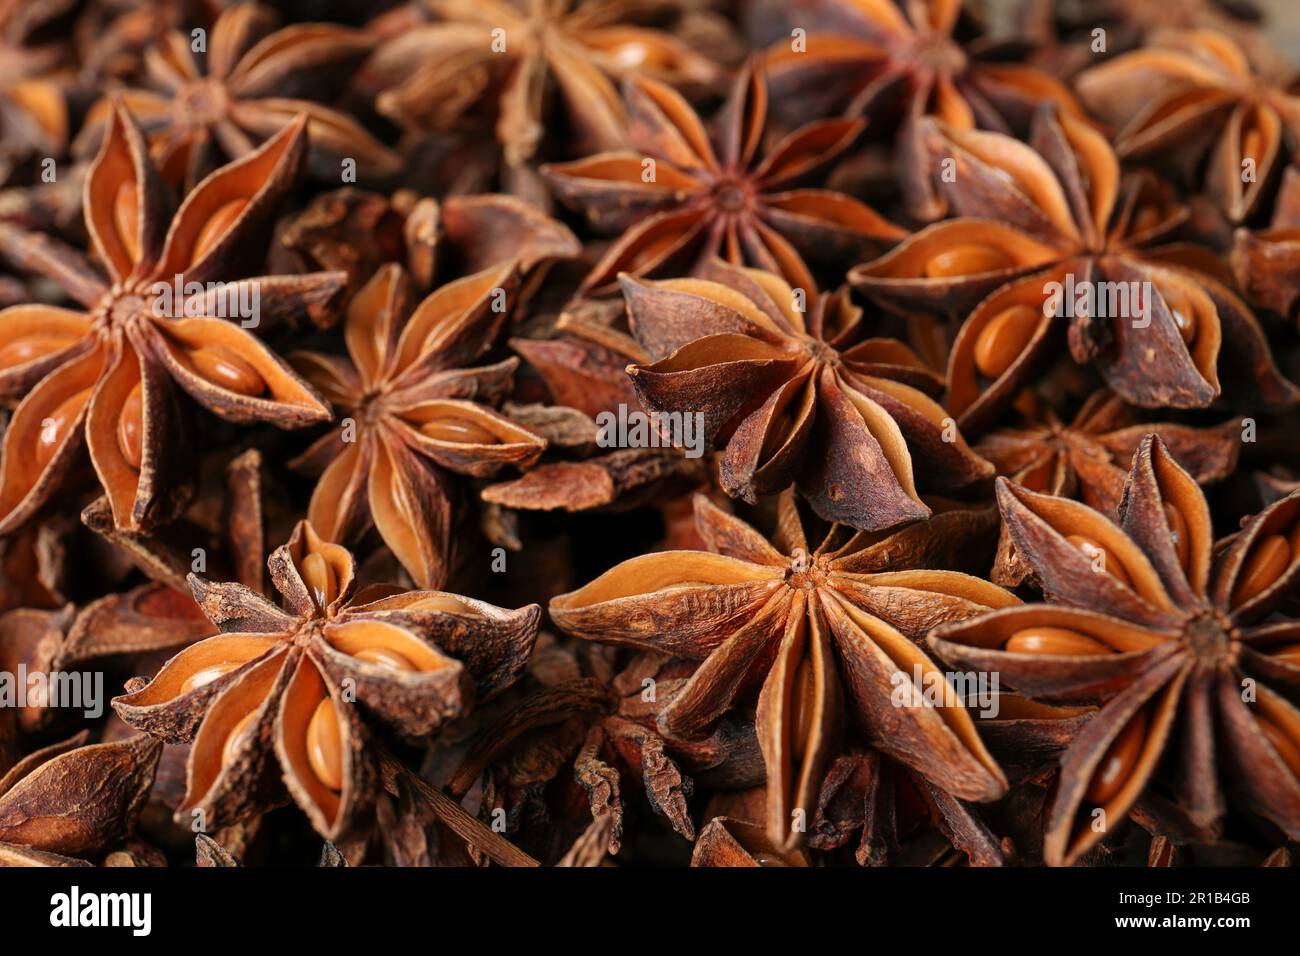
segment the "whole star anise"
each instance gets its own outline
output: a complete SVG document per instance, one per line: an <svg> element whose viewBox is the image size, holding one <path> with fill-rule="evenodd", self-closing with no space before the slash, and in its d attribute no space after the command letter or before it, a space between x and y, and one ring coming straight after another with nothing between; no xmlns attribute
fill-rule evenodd
<svg viewBox="0 0 1300 956"><path fill-rule="evenodd" d="M85 184L85 220L94 251L107 276L74 250L43 237L0 225L0 251L33 271L53 277L87 312L36 304L15 306L0 312L0 398L17 405L5 434L0 472L0 534L16 530L53 495L81 462L86 447L120 529L147 530L174 517L188 495L187 433L176 385L209 411L236 423L263 421L291 429L330 419L326 404L241 323L211 316L240 308L231 303L259 303L251 319L269 324L278 317L328 307L344 276L330 273L213 283L247 274L239 267L257 254L251 241L295 179L305 150L304 119L296 119L254 152L212 174L185 199L163 238L168 217L166 192L146 154L142 136L129 115L119 106Z"/></svg>
<svg viewBox="0 0 1300 956"><path fill-rule="evenodd" d="M809 31L798 45L784 39L766 51L772 99L783 117L805 119L842 111L849 116L867 116L876 125L897 116L896 171L909 214L927 222L944 216L948 205L931 183L920 119L932 115L959 129L983 128L1008 133L1024 131L1038 103L1049 100L1082 119L1083 113L1067 86L1045 72L1024 64L985 62L974 57L953 34L963 7L962 0L911 0L903 5L887 0L796 0L789 16L796 25Z"/></svg>
<svg viewBox="0 0 1300 956"><path fill-rule="evenodd" d="M974 723L946 679L914 641L940 621L962 619L988 608L1016 605L1018 599L997 586L958 572L913 570L861 573L860 565L874 569L871 537L836 524L818 541L809 541L792 491L780 497L778 524L773 540L696 495L697 526L715 553L683 551L645 555L622 563L579 590L551 600L551 617L563 631L587 640L633 646L704 662L658 715L659 728L675 737L699 737L718 719L758 690L757 728L767 770L767 834L776 847L798 847L813 816L823 773L836 752L846 698L868 741L955 796L976 802L997 799L1006 791L1006 779L979 739ZM940 707L921 692L923 683L943 699ZM916 693L899 702L899 688Z"/></svg>
<svg viewBox="0 0 1300 956"><path fill-rule="evenodd" d="M536 604L513 612L444 592L378 589L357 593L354 558L346 549L321 539L304 521L268 561L271 577L285 604L283 609L242 584L215 584L190 576L194 597L221 633L182 650L150 682L134 681L112 705L124 722L170 742L192 741L186 799L177 811L178 822L201 809L208 825L227 825L264 811L281 799L281 780L321 834L334 841L361 824L372 809L379 769L365 724L372 719L406 736L426 735L504 689L517 677L530 651L541 613Z"/></svg>
<svg viewBox="0 0 1300 956"><path fill-rule="evenodd" d="M1300 622L1268 617L1300 580L1300 494L1277 501L1216 546L1204 494L1156 435L1149 436L1135 455L1117 526L1082 503L1036 494L1000 478L997 494L1009 532L1051 603L1021 605L939 627L929 640L936 653L951 664L1000 673L1005 682L1030 698L1051 703L1102 703L1062 757L1060 781L1046 829L1044 857L1052 865L1072 863L1116 828L1130 813L1167 814L1171 797L1176 814L1201 835L1213 835L1226 810L1228 792L1294 839L1300 832L1300 710L1287 699L1300 685Z"/></svg>
<svg viewBox="0 0 1300 956"><path fill-rule="evenodd" d="M1068 333L1069 352L1077 363L1094 365L1114 392L1140 407L1203 408L1219 396L1221 379L1232 401L1274 408L1295 404L1300 392L1278 372L1259 322L1234 292L1211 274L1145 247L1186 219L1186 208L1170 208L1139 179L1122 180L1114 151L1096 130L1045 105L1036 116L1029 146L997 133L965 131L930 122L933 153L943 167L939 185L963 217L928 226L876 261L855 268L849 278L873 297L910 307L974 307L959 331L949 359L947 406L966 430L979 431L988 426L1046 359L1054 357Z"/></svg>
<svg viewBox="0 0 1300 956"><path fill-rule="evenodd" d="M1203 176L1206 191L1233 223L1240 223L1252 214L1300 143L1300 97L1282 83L1256 74L1243 51L1225 34L1206 29L1158 32L1147 46L1084 71L1075 82L1080 97L1090 110L1118 128L1115 145L1121 159L1158 160L1170 157L1190 168L1209 151Z"/></svg>
<svg viewBox="0 0 1300 956"><path fill-rule="evenodd" d="M375 43L366 33L329 23L298 23L271 33L274 12L255 3L240 3L227 8L213 25L203 49L196 49L191 35L169 30L145 56L148 88L117 92L144 128L153 158L168 183L192 185L226 159L242 158L300 114L306 116L310 140L307 168L315 177L338 180L344 159L354 159L361 176L385 176L400 170L401 160L349 115L313 101L348 75L369 53ZM74 146L74 153L87 156L100 142L114 109L107 97L92 107Z"/></svg>
<svg viewBox="0 0 1300 956"><path fill-rule="evenodd" d="M895 340L869 337L863 310L851 304L846 290L816 297L813 289L807 303L778 275L714 262L701 268L701 278L642 282L625 276L622 281L633 331L655 363L628 366L641 403L657 412L703 416L704 441L723 450L720 480L727 493L750 502L797 482L820 516L864 530L880 530L930 515L917 492L917 481L928 483L932 490L951 491L992 477L992 467L968 448L942 407L930 397L940 391L939 379L906 345Z"/></svg>
<svg viewBox="0 0 1300 956"><path fill-rule="evenodd" d="M833 119L807 124L772 145L765 142L768 123L768 91L761 64L752 60L739 72L713 137L685 99L664 84L638 76L623 85L630 118L629 139L638 152L605 152L575 162L543 166L542 173L561 201L582 211L597 229L622 233L584 279L580 292L598 295L612 290L620 272L640 276L675 270L686 273L716 257L774 272L796 287L811 290L817 286L807 258L824 265L846 263L868 250L879 250L903 237L904 232L861 202L834 190L795 188L814 180L856 142L867 123L857 119Z"/></svg>

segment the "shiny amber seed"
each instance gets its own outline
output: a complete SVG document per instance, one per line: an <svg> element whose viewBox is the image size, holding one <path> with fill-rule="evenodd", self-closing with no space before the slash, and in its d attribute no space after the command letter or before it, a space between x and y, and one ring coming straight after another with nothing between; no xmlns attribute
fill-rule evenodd
<svg viewBox="0 0 1300 956"><path fill-rule="evenodd" d="M123 183L116 192L113 205L113 223L122 244L133 262L138 262L140 255L140 247L138 231L138 216L139 212L138 193L135 182L129 181Z"/></svg>
<svg viewBox="0 0 1300 956"><path fill-rule="evenodd" d="M978 274L1008 268L1015 263L1005 252L993 247L974 243L955 246L935 255L926 263L925 273L928 278L947 278Z"/></svg>
<svg viewBox="0 0 1300 956"><path fill-rule="evenodd" d="M119 414L117 436L119 448L127 464L137 472L141 469L143 458L144 425L143 420L143 396L142 383L137 383L127 397Z"/></svg>
<svg viewBox="0 0 1300 956"><path fill-rule="evenodd" d="M792 754L795 760L799 760L804 756L809 735L812 729L815 706L815 678L810 658L804 657L798 665L790 691L790 701L793 707L793 712L790 724Z"/></svg>
<svg viewBox="0 0 1300 956"><path fill-rule="evenodd" d="M0 369L7 369L17 367L65 348L71 344L71 340L61 337L37 335L30 335L0 346Z"/></svg>
<svg viewBox="0 0 1300 956"><path fill-rule="evenodd" d="M230 764L244 744L253 734L255 727L256 709L245 715L233 728L227 738L222 753L222 764Z"/></svg>
<svg viewBox="0 0 1300 956"><path fill-rule="evenodd" d="M1111 744L1093 776L1086 793L1087 798L1095 805L1103 805L1116 795L1130 776L1140 757L1148 723L1146 714L1139 712Z"/></svg>
<svg viewBox="0 0 1300 956"><path fill-rule="evenodd" d="M1190 297L1177 290L1163 288L1159 290L1171 315L1184 344L1190 345L1195 338L1198 324L1198 315Z"/></svg>
<svg viewBox="0 0 1300 956"><path fill-rule="evenodd" d="M353 655L356 659L386 667L395 671L416 671L416 667L408 658L393 649L382 647L374 647L372 648L364 648Z"/></svg>
<svg viewBox="0 0 1300 956"><path fill-rule="evenodd" d="M185 693L207 685L235 669L239 666L239 661L222 661L194 672L182 682L179 693Z"/></svg>
<svg viewBox="0 0 1300 956"><path fill-rule="evenodd" d="M977 370L986 378L995 379L1001 376L1025 350L1038 326L1041 317L1039 312L1027 305L1015 305L995 315L978 334L974 347L974 360Z"/></svg>
<svg viewBox="0 0 1300 956"><path fill-rule="evenodd" d="M228 348L216 345L199 348L190 354L190 359L196 371L201 377L226 390L250 397L261 395L266 389L266 382L254 366Z"/></svg>
<svg viewBox="0 0 1300 956"><path fill-rule="evenodd" d="M77 417L90 398L91 390L85 389L64 400L40 425L34 457L38 468L44 468L54 456L57 450L67 437Z"/></svg>
<svg viewBox="0 0 1300 956"><path fill-rule="evenodd" d="M1189 567L1190 547L1189 530L1186 522L1179 511L1167 502L1163 505L1166 520L1179 564L1185 570Z"/></svg>
<svg viewBox="0 0 1300 956"><path fill-rule="evenodd" d="M301 576L318 607L323 610L331 604L338 596L338 581L334 570L320 553L312 552L304 557L299 568Z"/></svg>
<svg viewBox="0 0 1300 956"><path fill-rule="evenodd" d="M501 441L495 434L476 422L468 419L450 416L436 419L423 424L419 429L422 434L432 439L463 444L497 444Z"/></svg>
<svg viewBox="0 0 1300 956"><path fill-rule="evenodd" d="M331 790L338 791L342 789L342 740L337 713L332 699L325 697L317 706L309 722L306 735L306 745L308 761L313 772L322 783Z"/></svg>
<svg viewBox="0 0 1300 956"><path fill-rule="evenodd" d="M228 202L217 209L204 225L195 241L191 257L191 265L201 259L221 238L243 211L247 203L247 199L236 199Z"/></svg>
<svg viewBox="0 0 1300 956"><path fill-rule="evenodd" d="M474 615L478 613L475 609L462 601L449 595L439 593L426 596L419 599L406 606L408 610L422 610Z"/></svg>
<svg viewBox="0 0 1300 956"><path fill-rule="evenodd" d="M1068 656L1095 656L1109 653L1109 648L1100 641L1076 631L1057 627L1029 627L1015 632L1006 643L1004 649L1010 652Z"/></svg>
<svg viewBox="0 0 1300 956"><path fill-rule="evenodd" d="M1262 718L1257 718L1259 724L1283 762L1295 776L1300 777L1300 745L1273 722Z"/></svg>
<svg viewBox="0 0 1300 956"><path fill-rule="evenodd" d="M1121 562L1112 555L1097 541L1084 535L1068 535L1067 540L1074 545L1090 560L1095 560L1100 556L1104 571L1126 586L1132 587L1132 582Z"/></svg>
<svg viewBox="0 0 1300 956"><path fill-rule="evenodd" d="M1258 541L1241 566L1233 592L1232 606L1239 606L1258 596L1284 575L1292 560L1292 548L1287 538L1280 534L1273 534Z"/></svg>

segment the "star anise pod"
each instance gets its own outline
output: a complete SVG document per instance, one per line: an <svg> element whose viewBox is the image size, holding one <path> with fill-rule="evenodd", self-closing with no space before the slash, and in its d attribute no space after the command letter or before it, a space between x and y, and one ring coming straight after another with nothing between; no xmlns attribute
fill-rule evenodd
<svg viewBox="0 0 1300 956"><path fill-rule="evenodd" d="M206 39L206 56L195 49L190 35L170 30L145 57L148 87L117 92L144 128L152 156L166 182L191 186L225 160L244 157L299 115L306 116L310 139L307 168L314 177L338 181L344 160L354 158L359 176L386 176L400 170L401 160L349 115L313 101L338 86L369 53L375 44L364 32L328 23L300 23L272 32L273 11L253 3L239 3L222 12ZM97 147L112 120L113 100L107 97L92 107L74 146L74 154L87 156Z"/></svg>
<svg viewBox="0 0 1300 956"><path fill-rule="evenodd" d="M420 587L439 587L449 575L454 513L455 475L488 476L508 465L524 466L540 456L546 440L488 407L506 394L518 360L513 358L479 368L464 367L490 349L510 311L500 306L518 294L521 276L517 261L508 261L443 286L412 307L408 279L395 263L380 269L348 306L345 334L350 360L318 353L297 353L291 360L340 409L342 422L295 461L295 467L322 471L307 516L329 540L352 540L371 523Z"/></svg>
<svg viewBox="0 0 1300 956"><path fill-rule="evenodd" d="M1121 159L1149 160L1170 157L1189 165L1209 153L1204 173L1204 188L1233 223L1241 223L1252 214L1300 143L1300 97L1282 83L1255 73L1244 52L1226 35L1210 30L1161 31L1144 47L1084 71L1076 80L1077 93L1090 110L1119 129L1114 146Z"/></svg>
<svg viewBox="0 0 1300 956"><path fill-rule="evenodd" d="M808 258L822 265L843 265L868 250L879 250L903 237L904 232L858 200L826 189L796 188L814 180L858 140L867 123L857 119L834 119L809 123L774 144L766 143L769 95L761 64L752 60L740 71L712 136L689 104L671 88L645 77L630 78L623 87L630 117L629 138L638 152L605 152L575 162L543 166L542 173L559 199L583 212L597 229L622 233L582 282L581 293L598 295L611 291L619 274L643 275L690 271L716 258L773 271L797 288L817 288Z"/></svg>
<svg viewBox="0 0 1300 956"><path fill-rule="evenodd" d="M930 397L941 389L939 378L901 341L869 337L863 310L852 304L846 290L820 296L807 289L808 303L778 275L714 262L701 268L701 278L642 282L625 276L622 281L634 333L655 363L628 366L642 405L662 414L702 414L705 443L721 449L721 486L731 495L750 502L797 482L820 516L865 530L882 530L931 514L916 492L918 479L940 492L959 489L992 477L992 467L966 445L942 407Z"/></svg>
<svg viewBox="0 0 1300 956"><path fill-rule="evenodd" d="M1293 165L1286 168L1268 228L1259 230L1237 229L1234 234L1230 260L1234 276L1245 297L1258 307L1269 310L1294 321L1300 321L1300 282L1295 281L1300 272L1300 166Z"/></svg>
<svg viewBox="0 0 1300 956"><path fill-rule="evenodd" d="M766 53L773 102L784 117L804 119L843 111L846 115L869 117L874 126L897 116L896 165L907 211L919 220L930 221L945 215L947 204L931 183L920 119L932 115L959 129L983 128L1010 134L1026 130L1036 105L1048 99L1081 119L1084 115L1067 86L1037 68L1021 64L980 61L953 34L963 7L961 0L922 0L899 4L883 0L810 0L795 3L790 18L808 32L797 47L787 38L770 47Z"/></svg>
<svg viewBox="0 0 1300 956"><path fill-rule="evenodd" d="M59 157L66 148L70 125L69 94L72 83L58 71L65 53L57 43L31 42L32 36L43 37L52 23L56 24L71 4L56 2L40 5L10 3L0 10L0 182L4 182L15 165L33 156Z"/></svg>
<svg viewBox="0 0 1300 956"><path fill-rule="evenodd" d="M936 160L953 164L939 185L963 218L938 223L915 234L889 253L852 271L849 279L875 298L909 307L973 308L959 331L949 359L947 406L965 430L980 431L989 425L1045 360L1055 357L1066 337L1075 362L1094 365L1114 392L1140 407L1199 408L1220 395L1220 379L1233 402L1275 408L1295 404L1300 392L1278 372L1257 318L1229 287L1207 272L1144 248L1186 219L1186 208L1170 207L1139 178L1122 180L1114 151L1096 130L1045 105L1036 116L1029 146L997 133L964 131L930 122L930 135ZM1109 290L1130 290L1128 307Z"/></svg>
<svg viewBox="0 0 1300 956"><path fill-rule="evenodd" d="M920 570L860 573L858 552L871 556L870 537L834 524L819 541L809 541L792 491L781 494L778 529L771 543L758 531L697 495L695 499L699 531L715 552L665 552L629 559L577 591L552 599L549 612L560 629L583 639L637 647L704 662L657 717L661 731L679 737L697 737L758 688L757 727L767 769L767 834L777 847L792 848L802 843L825 769L836 751L846 698L868 741L955 796L976 802L997 799L1006 789L1006 780L977 735L974 723L939 670L913 642L940 621L965 618L984 609L1018 604L1017 598L996 586L958 572ZM923 683L942 696L944 706L936 706L920 692ZM917 692L901 705L891 698L900 687Z"/></svg>
<svg viewBox="0 0 1300 956"><path fill-rule="evenodd" d="M807 867L811 865L807 853L799 848L787 849L772 842L763 826L731 817L719 816L712 819L703 829L693 851L691 867Z"/></svg>
<svg viewBox="0 0 1300 956"><path fill-rule="evenodd" d="M363 85L376 88L376 109L404 127L437 131L453 128L485 100L496 117L496 136L508 164L517 165L532 160L542 146L544 132L560 110L578 153L621 148L627 144L627 117L615 83L637 71L675 85L712 86L720 78L720 68L668 32L645 25L670 8L657 0L630 0L614 4L598 0L427 0L411 6L435 17L435 22L420 25L418 16L402 11L402 25L366 65Z"/></svg>
<svg viewBox="0 0 1300 956"><path fill-rule="evenodd" d="M344 548L321 539L307 522L301 522L288 543L275 551L268 562L271 578L284 600L284 610L242 584L213 584L191 575L194 597L221 633L187 648L167 663L151 682L134 681L112 705L125 722L169 741L193 741L185 801L177 811L178 822L201 810L207 824L227 824L248 818L280 802L283 783L320 834L333 841L350 832L372 810L378 771L366 726L372 719L406 736L426 735L504 689L519 675L536 634L541 609L534 605L513 612L443 592L381 589L357 593L354 557Z"/></svg>
<svg viewBox="0 0 1300 956"><path fill-rule="evenodd" d="M1194 832L1213 836L1226 809L1228 792L1293 838L1300 832L1300 710L1288 700L1300 685L1300 622L1267 617L1300 580L1300 495L1291 495L1252 517L1234 537L1215 546L1209 512L1201 489L1156 436L1149 436L1137 451L1119 515L1119 526L1081 503L1040 495L1000 479L997 494L1010 534L1052 603L1012 607L938 628L929 640L936 653L953 665L1000 673L1005 682L1033 700L1102 704L1062 757L1060 781L1045 833L1045 859L1052 865L1072 863L1135 812L1185 819Z"/></svg>
<svg viewBox="0 0 1300 956"><path fill-rule="evenodd" d="M0 312L0 397L17 405L5 434L0 474L0 534L16 530L38 510L82 464L85 447L120 528L144 531L172 519L188 497L185 414L176 385L209 411L232 422L264 421L291 429L327 420L331 413L321 399L242 324L215 317L233 301L260 303L254 318L268 325L279 318L328 308L343 279L339 274L257 278L222 284L216 292L159 295L160 291L244 275L241 264L257 253L254 237L295 179L305 148L304 120L295 120L256 151L209 176L182 204L169 229L165 191L145 153L143 138L127 113L119 107L86 182L85 218L94 251L107 276L74 250L47 238L0 225L0 251L33 271L53 277L87 312L36 304L15 306Z"/></svg>
<svg viewBox="0 0 1300 956"><path fill-rule="evenodd" d="M102 856L120 846L129 836L150 789L162 746L143 733L125 741L87 745L85 730L66 741L37 750L0 777L0 866L82 866L100 864Z"/></svg>

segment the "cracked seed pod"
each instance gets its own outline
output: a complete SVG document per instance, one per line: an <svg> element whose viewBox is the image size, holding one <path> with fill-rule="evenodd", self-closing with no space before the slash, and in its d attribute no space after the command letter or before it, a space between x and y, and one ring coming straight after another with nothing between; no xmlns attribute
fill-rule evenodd
<svg viewBox="0 0 1300 956"><path fill-rule="evenodd" d="M641 282L624 275L622 282L634 333L655 362L628 367L642 405L654 412L703 416L705 444L722 449L721 482L726 493L752 503L759 495L779 492L794 480L821 517L873 532L930 516L916 489L917 481L928 482L935 491L953 491L993 477L992 467L968 448L942 407L930 397L941 388L938 377L901 341L868 337L863 311L852 304L846 290L818 297L813 289L804 289L808 304L781 278L771 273L714 263L701 270L701 278Z"/></svg>
<svg viewBox="0 0 1300 956"><path fill-rule="evenodd" d="M239 276L238 263L249 255L249 239L267 222L277 201L293 186L305 146L303 120L293 121L252 154L212 174L185 199L167 231L166 196L133 121L121 107L114 109L110 130L85 182L85 219L94 249L107 277L78 254L49 239L0 226L0 250L33 269L54 277L88 312L35 304L15 306L0 312L0 397L18 404L5 434L0 473L0 534L18 529L65 483L87 450L119 528L144 531L173 519L189 496L186 414L179 389L212 413L235 423L266 422L293 429L330 419L330 409L277 356L237 322L212 317L235 289L249 302L256 291L264 325L276 316L327 306L340 287L341 275L250 278L226 287L219 297L186 295L168 305L157 284L171 290L178 274L189 284Z"/></svg>
<svg viewBox="0 0 1300 956"><path fill-rule="evenodd" d="M970 801L995 800L1006 791L1006 780L978 737L975 724L933 662L915 644L933 625L1020 603L1013 595L980 579L954 572L927 570L861 573L856 562L861 537L845 526L835 524L818 543L809 542L792 490L781 494L778 530L771 543L754 529L697 495L696 526L715 553L681 551L646 555L626 561L579 590L551 600L551 617L562 630L582 639L641 648L704 662L657 717L662 732L685 738L697 737L758 690L757 727L767 769L767 834L776 846L793 850L804 840L794 814L810 820L823 774L838 745L845 699L872 744L954 795ZM937 706L920 692L924 683L942 694L944 706ZM894 699L900 687L917 691L899 706Z"/></svg>
<svg viewBox="0 0 1300 956"><path fill-rule="evenodd" d="M1274 409L1295 405L1300 392L1278 372L1259 322L1241 299L1215 276L1144 248L1188 218L1186 207L1168 208L1137 179L1121 180L1118 161L1106 140L1090 127L1045 105L1036 116L1028 146L1001 134L963 131L930 121L929 134L934 157L954 163L955 175L940 184L962 218L941 222L911 236L890 253L851 271L849 281L875 298L909 307L971 308L949 353L947 406L965 430L976 432L989 428L1043 364L1058 355L1065 340L1076 363L1094 365L1114 392L1140 407L1201 408L1218 398L1221 380L1230 400L1238 405ZM1090 304L1077 290L1134 289L1135 300Z"/></svg>
<svg viewBox="0 0 1300 956"><path fill-rule="evenodd" d="M1180 819L1186 831L1213 837L1226 810L1229 785L1241 803L1294 837L1300 833L1300 710L1288 700L1300 686L1300 622L1267 617L1300 582L1300 493L1271 504L1216 549L1204 494L1158 438L1150 435L1138 448L1119 513L1119 526L1083 504L1033 493L1000 478L997 495L1011 537L1052 603L1017 606L938 628L928 641L938 655L953 665L1000 673L1004 682L1031 699L1052 703L1101 703L1100 708L1062 756L1060 782L1046 829L1044 854L1049 865L1072 864L1137 810Z"/></svg>
<svg viewBox="0 0 1300 956"><path fill-rule="evenodd" d="M241 584L212 584L191 575L194 597L221 633L189 647L168 662L151 682L134 681L112 704L123 721L171 742L192 741L185 800L177 812L178 822L201 810L208 828L244 821L283 800L282 782L320 834L334 842L363 825L375 799L379 771L367 743L371 719L403 736L424 736L508 686L519 675L535 637L540 607L506 611L481 602L433 591L400 592L372 599L356 592L354 557L344 548L324 540L303 521L268 561L271 577L285 604L283 609Z"/></svg>

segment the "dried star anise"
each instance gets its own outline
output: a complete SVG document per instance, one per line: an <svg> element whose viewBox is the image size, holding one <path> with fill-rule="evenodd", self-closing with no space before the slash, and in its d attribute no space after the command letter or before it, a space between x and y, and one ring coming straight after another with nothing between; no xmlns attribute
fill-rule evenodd
<svg viewBox="0 0 1300 956"><path fill-rule="evenodd" d="M632 146L645 152L605 152L575 162L543 166L542 173L560 200L581 210L597 229L623 232L583 281L580 292L597 296L613 290L620 272L640 276L674 270L687 273L719 256L732 263L755 266L776 273L795 287L812 290L817 286L808 259L822 265L845 264L869 250L881 250L906 234L860 201L827 189L797 188L814 179L856 142L866 125L862 119L833 119L807 124L772 145L765 143L768 121L768 92L761 63L750 62L738 75L713 137L686 101L668 86L641 76L625 82Z"/></svg>
<svg viewBox="0 0 1300 956"><path fill-rule="evenodd" d="M1205 190L1234 224L1246 220L1258 206L1300 139L1300 95L1255 73L1242 50L1227 36L1210 30L1160 31L1147 46L1086 70L1076 79L1076 88L1085 105L1107 122L1119 127L1114 148L1122 159L1172 158L1190 169L1209 152L1204 174Z"/></svg>
<svg viewBox="0 0 1300 956"><path fill-rule="evenodd" d="M178 820L200 810L208 827L242 821L283 801L283 784L323 837L334 841L363 825L376 797L379 769L366 725L371 718L405 736L426 735L502 690L518 676L535 637L541 609L535 605L514 612L442 592L380 588L356 593L355 562L346 548L323 541L305 521L267 563L286 608L239 584L212 584L191 575L195 599L222 633L187 648L166 664L151 682L134 681L112 705L125 722L171 742L193 740L185 801L177 811Z"/></svg>
<svg viewBox="0 0 1300 956"><path fill-rule="evenodd" d="M250 241L295 178L305 148L303 120L297 119L252 154L212 174L183 202L164 238L168 218L165 191L145 153L142 137L128 114L117 108L102 148L86 180L85 218L92 244L107 277L79 254L44 237L0 226L0 250L35 271L55 278L88 312L36 304L15 306L0 312L0 396L17 405L6 432L0 474L0 534L14 531L32 516L81 465L85 447L120 528L143 531L172 519L189 495L183 408L176 385L208 410L232 422L266 421L290 429L329 419L329 409L306 384L238 322L210 317L236 301L260 301L259 321L329 306L343 278L336 274L246 279L203 294L174 294L174 286L240 276Z"/></svg>
<svg viewBox="0 0 1300 956"><path fill-rule="evenodd" d="M1015 689L1036 701L1102 704L1062 757L1059 785L1046 828L1044 854L1049 865L1071 864L1135 812L1184 821L1195 834L1214 835L1227 808L1226 793L1239 793L1242 803L1294 838L1300 831L1300 710L1286 698L1300 685L1300 622L1267 617L1300 580L1300 494L1272 504L1216 547L1204 494L1156 436L1149 436L1137 450L1117 526L1086 505L1030 492L1000 478L998 496L1011 537L1052 603L1022 605L940 627L929 639L936 653L951 664L998 672Z"/></svg>
<svg viewBox="0 0 1300 956"><path fill-rule="evenodd" d="M816 544L807 538L794 494L782 493L777 530L771 543L753 528L697 495L696 514L701 535L716 552L667 552L630 559L575 592L551 600L551 618L565 631L583 639L634 646L704 662L658 715L659 728L675 737L695 738L759 687L757 727L767 769L767 834L779 848L798 847L814 812L817 790L838 742L845 694L869 741L955 796L974 801L994 800L1005 792L1007 782L975 732L975 724L937 668L913 641L941 621L961 619L988 608L1015 605L1018 599L997 586L958 572L919 570L861 573L857 561L861 551L870 567L872 537L836 524ZM922 683L943 697L938 707L920 691ZM894 701L899 687L916 691L902 706Z"/></svg>
<svg viewBox="0 0 1300 956"><path fill-rule="evenodd" d="M876 261L856 267L849 279L872 296L907 306L975 307L962 326L949 357L947 405L966 430L986 429L1044 361L1056 355L1068 330L1069 353L1080 364L1093 363L1113 391L1139 407L1203 408L1219 396L1221 379L1232 401L1274 408L1295 404L1300 392L1278 372L1259 322L1234 292L1210 273L1159 258L1144 248L1186 219L1186 208L1167 208L1141 178L1122 180L1114 151L1096 130L1045 105L1035 118L1029 146L997 133L959 130L929 121L933 154L942 163L952 163L952 176L940 176L940 187L963 217L928 227ZM1126 289L1128 305L1117 295Z"/></svg>
<svg viewBox="0 0 1300 956"><path fill-rule="evenodd" d="M712 262L701 269L701 278L640 282L625 276L623 284L633 331L655 363L628 366L632 381L645 408L672 414L703 414L703 441L722 450L721 484L728 494L750 502L797 482L820 516L865 530L881 530L930 515L916 488L918 480L941 492L958 490L992 477L992 467L968 448L943 408L930 397L941 389L939 378L903 342L868 336L863 310L852 304L846 290L820 296L807 289L808 304L779 275Z"/></svg>
<svg viewBox="0 0 1300 956"><path fill-rule="evenodd" d="M366 33L327 23L299 23L271 33L274 12L255 3L240 3L225 10L213 25L201 57L189 34L167 31L145 57L147 89L127 89L116 93L141 123L154 161L165 181L191 187L224 161L245 156L299 115L306 116L310 140L306 168L319 179L338 179L344 159L354 159L361 176L385 176L400 169L400 159L350 116L301 96L320 97L366 57L375 43ZM105 98L92 108L73 147L75 155L88 156L98 145L112 120L113 100Z"/></svg>
<svg viewBox="0 0 1300 956"><path fill-rule="evenodd" d="M1300 283L1295 278L1300 275L1300 166L1290 166L1285 170L1269 227L1261 230L1236 229L1230 259L1234 276L1245 297L1256 306L1273 311L1286 318L1300 321Z"/></svg>
<svg viewBox="0 0 1300 956"><path fill-rule="evenodd" d="M790 17L809 32L797 48L787 38L766 52L772 98L783 117L805 119L837 112L870 117L873 125L897 116L896 172L909 213L925 222L942 217L948 205L930 181L920 119L933 115L958 129L984 128L1006 133L1024 131L1038 103L1051 100L1081 119L1084 115L1067 86L1035 67L1012 63L984 62L973 57L953 35L962 7L962 0L934 0L901 4L847 0L815 0L796 3Z"/></svg>

